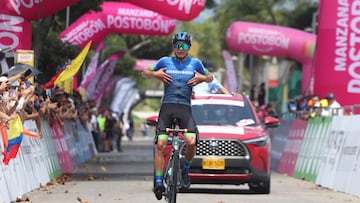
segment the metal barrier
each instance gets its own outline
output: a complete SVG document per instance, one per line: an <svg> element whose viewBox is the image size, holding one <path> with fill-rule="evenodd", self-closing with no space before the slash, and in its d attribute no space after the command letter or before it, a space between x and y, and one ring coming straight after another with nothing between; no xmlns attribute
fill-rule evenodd
<svg viewBox="0 0 360 203"><path fill-rule="evenodd" d="M312 117L316 117L321 116L319 117L328 116L339 116L356 115L360 115L360 104L356 104L354 105L344 106L340 108L319 107L313 108L310 111L304 110L301 111L287 112L280 114L280 118L288 120L291 119L307 119Z"/></svg>

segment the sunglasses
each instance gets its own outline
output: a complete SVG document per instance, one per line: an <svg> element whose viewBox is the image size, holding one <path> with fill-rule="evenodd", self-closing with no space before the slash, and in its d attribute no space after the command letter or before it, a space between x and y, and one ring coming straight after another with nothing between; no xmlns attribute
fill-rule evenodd
<svg viewBox="0 0 360 203"><path fill-rule="evenodd" d="M191 45L185 44L174 44L174 48L179 49L181 48L186 51L189 50L190 46Z"/></svg>

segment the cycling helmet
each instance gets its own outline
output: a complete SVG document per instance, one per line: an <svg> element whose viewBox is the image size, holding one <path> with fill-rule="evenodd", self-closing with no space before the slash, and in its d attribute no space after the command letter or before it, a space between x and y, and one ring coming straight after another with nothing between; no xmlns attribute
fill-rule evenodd
<svg viewBox="0 0 360 203"><path fill-rule="evenodd" d="M174 44L179 41L184 41L191 46L192 42L192 36L186 32L179 32L175 34L172 38L172 44Z"/></svg>

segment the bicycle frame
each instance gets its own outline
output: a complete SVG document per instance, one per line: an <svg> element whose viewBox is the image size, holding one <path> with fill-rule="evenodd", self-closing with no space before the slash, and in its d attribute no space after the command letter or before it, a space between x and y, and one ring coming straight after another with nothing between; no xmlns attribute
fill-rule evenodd
<svg viewBox="0 0 360 203"><path fill-rule="evenodd" d="M170 138L170 133L172 134L171 138L172 138L171 142L172 148L167 167L166 168L164 172L165 190L165 199L166 199L168 203L176 203L176 199L177 193L179 189L181 186L181 182L182 182L179 177L181 177L180 162L180 158L179 154L180 152L179 148L180 143L184 141L179 138L179 133L182 133L187 132L187 129L179 129L179 127L177 123L175 118L173 121L173 127L171 128L167 128L166 131L169 135Z"/></svg>

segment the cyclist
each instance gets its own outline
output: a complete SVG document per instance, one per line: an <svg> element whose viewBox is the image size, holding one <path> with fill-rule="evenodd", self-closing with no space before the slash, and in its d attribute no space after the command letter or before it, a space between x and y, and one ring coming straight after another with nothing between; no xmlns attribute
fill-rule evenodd
<svg viewBox="0 0 360 203"><path fill-rule="evenodd" d="M164 153L167 143L168 136L165 129L171 127L172 117L178 117L180 128L188 129L188 133L184 133L184 139L187 145L187 149L185 157L185 162L181 169L184 187L188 188L190 186L190 182L188 174L191 163L195 153L195 147L197 132L196 124L193 118L190 105L192 93L192 87L204 81L209 82L213 79L212 74L204 67L199 59L190 57L188 55L192 42L192 36L186 32L179 32L172 36L172 43L174 54L174 56L168 57L163 57L157 61L155 65L144 70L142 74L144 78L152 77L164 82L164 95L162 99L162 104L159 112L156 139L155 162L155 183L154 192L157 199L160 200L165 189L163 185L163 171L165 159L164 157Z"/></svg>
<svg viewBox="0 0 360 203"><path fill-rule="evenodd" d="M194 95L205 94L219 93L224 94L231 94L216 78L214 74L213 76L213 80L210 82L203 82L199 84L194 86L193 91L196 94ZM205 68L206 68L211 72L213 73L215 70L210 60L204 60L202 62Z"/></svg>

